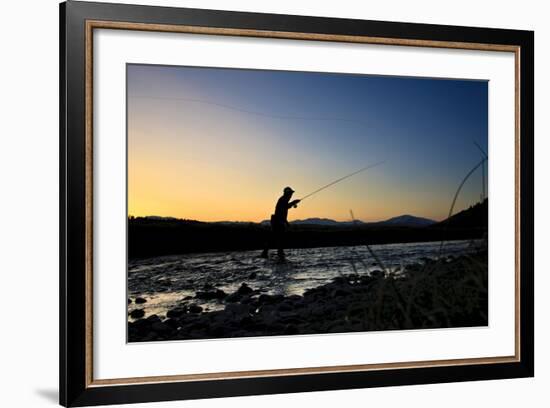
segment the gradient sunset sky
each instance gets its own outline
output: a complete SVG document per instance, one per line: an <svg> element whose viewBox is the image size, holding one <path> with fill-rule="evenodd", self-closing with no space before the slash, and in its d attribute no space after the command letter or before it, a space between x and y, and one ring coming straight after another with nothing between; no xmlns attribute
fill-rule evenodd
<svg viewBox="0 0 550 408"><path fill-rule="evenodd" d="M487 152L488 145L488 82L482 81L433 79L235 69L180 67L128 64L127 69L128 119L128 214L135 216L157 215L206 221L261 221L269 218L284 186L291 186L296 192L294 198L299 198L336 179L370 164L385 160L384 164L348 179L306 200L296 209L289 211L289 220L314 217L350 220L350 208L358 220L375 221L406 214L440 220L446 218L455 191L462 179L482 158L474 142ZM479 201L482 190L482 175L480 169L467 181L457 202L456 212Z"/></svg>

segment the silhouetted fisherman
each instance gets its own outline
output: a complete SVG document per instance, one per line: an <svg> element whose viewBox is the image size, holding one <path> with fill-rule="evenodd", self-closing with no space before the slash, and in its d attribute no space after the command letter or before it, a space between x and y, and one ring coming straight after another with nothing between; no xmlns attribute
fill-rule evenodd
<svg viewBox="0 0 550 408"><path fill-rule="evenodd" d="M291 201L290 200L294 192L293 188L285 187L283 195L278 200L275 208L275 212L271 217L271 235L270 239L266 244L265 248L261 255L262 257L267 258L268 256L268 250L270 247L278 249L278 257L283 260L285 256L283 249L284 245L284 238L285 232L289 225L287 219L288 213L288 209L294 207L295 209L300 201L299 199Z"/></svg>

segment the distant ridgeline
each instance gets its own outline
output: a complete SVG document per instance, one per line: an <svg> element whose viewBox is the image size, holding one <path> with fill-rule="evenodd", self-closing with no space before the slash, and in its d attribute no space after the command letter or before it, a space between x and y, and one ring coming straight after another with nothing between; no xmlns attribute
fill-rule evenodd
<svg viewBox="0 0 550 408"><path fill-rule="evenodd" d="M488 199L439 222L409 215L395 217L385 221L368 223L357 221L338 222L333 220L316 218L292 221L286 237L286 248L302 248L412 242L483 238L487 232L488 220ZM270 229L268 220L260 223L244 222L209 222L153 216L149 217L129 217L128 222L128 249L130 258L187 253L250 250L261 250L269 236Z"/></svg>

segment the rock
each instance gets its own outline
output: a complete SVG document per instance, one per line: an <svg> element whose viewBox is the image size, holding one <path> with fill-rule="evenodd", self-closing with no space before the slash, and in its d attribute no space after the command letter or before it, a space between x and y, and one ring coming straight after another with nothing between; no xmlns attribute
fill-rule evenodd
<svg viewBox="0 0 550 408"><path fill-rule="evenodd" d="M252 328L254 325L254 321L248 314L241 319L240 324L243 327L248 328Z"/></svg>
<svg viewBox="0 0 550 408"><path fill-rule="evenodd" d="M234 293L229 295L225 298L225 300L226 302L231 303L237 302L241 300L242 296L242 295L237 292Z"/></svg>
<svg viewBox="0 0 550 408"><path fill-rule="evenodd" d="M217 299L222 299L226 297L227 295L223 290L219 289L218 288L215 292L215 295Z"/></svg>
<svg viewBox="0 0 550 408"><path fill-rule="evenodd" d="M293 310L293 309L292 305L288 302L287 303L286 301L279 304L277 310L280 312L288 312Z"/></svg>
<svg viewBox="0 0 550 408"><path fill-rule="evenodd" d="M258 303L261 304L265 304L270 303L271 297L270 295L266 294L261 294L258 298Z"/></svg>
<svg viewBox="0 0 550 408"><path fill-rule="evenodd" d="M149 331L150 329L151 324L145 319L139 319L134 322L129 322L128 327L142 334Z"/></svg>
<svg viewBox="0 0 550 408"><path fill-rule="evenodd" d="M225 310L227 313L236 314L248 314L249 307L240 303L232 303L230 304L225 306Z"/></svg>
<svg viewBox="0 0 550 408"><path fill-rule="evenodd" d="M187 296L182 299L184 301L185 301L193 299L193 296Z"/></svg>
<svg viewBox="0 0 550 408"><path fill-rule="evenodd" d="M343 288L338 288L334 290L335 291L331 294L335 297L349 296L352 293L348 290Z"/></svg>
<svg viewBox="0 0 550 408"><path fill-rule="evenodd" d="M154 314L150 316L145 319L150 322L152 324L156 322L160 322L161 320L159 316L155 314Z"/></svg>
<svg viewBox="0 0 550 408"><path fill-rule="evenodd" d="M179 322L177 319L169 318L163 323L165 324L173 329L177 329L179 326Z"/></svg>
<svg viewBox="0 0 550 408"><path fill-rule="evenodd" d="M246 283L242 283L237 292L239 294L243 296L243 295L247 295L252 293L253 291L253 289L249 287Z"/></svg>
<svg viewBox="0 0 550 408"><path fill-rule="evenodd" d="M201 315L197 314L193 314L189 313L184 315L178 319L179 326L184 327L196 322L196 321L200 320Z"/></svg>
<svg viewBox="0 0 550 408"><path fill-rule="evenodd" d="M318 298L325 297L327 293L327 287L323 286L315 288L306 290L304 293L304 297L313 297ZM339 278L334 278L337 279Z"/></svg>
<svg viewBox="0 0 550 408"><path fill-rule="evenodd" d="M202 307L195 304L191 304L188 309L190 313L200 313L204 310L203 309Z"/></svg>
<svg viewBox="0 0 550 408"><path fill-rule="evenodd" d="M372 277L368 275L365 275L361 277L360 281L361 285L367 285L373 281L373 279Z"/></svg>
<svg viewBox="0 0 550 408"><path fill-rule="evenodd" d="M249 277L247 278L252 280L257 278L257 274L256 272L252 272L249 276Z"/></svg>
<svg viewBox="0 0 550 408"><path fill-rule="evenodd" d="M221 325L217 326L210 327L210 333L215 337L225 337L228 332L227 328Z"/></svg>
<svg viewBox="0 0 550 408"><path fill-rule="evenodd" d="M241 300L239 301L243 304L249 304L253 302L253 298L249 296L243 296Z"/></svg>
<svg viewBox="0 0 550 408"><path fill-rule="evenodd" d="M234 318L237 317L243 318L249 315L249 311L250 309L248 305L237 303L234 303L226 305L225 310L229 314L233 315Z"/></svg>
<svg viewBox="0 0 550 408"><path fill-rule="evenodd" d="M142 318L145 314L144 310L142 309L135 309L130 312L130 317L137 319Z"/></svg>
<svg viewBox="0 0 550 408"><path fill-rule="evenodd" d="M166 324L162 322L156 322L152 324L151 329L155 331L156 332L164 333L170 331L171 331L171 327Z"/></svg>
<svg viewBox="0 0 550 408"><path fill-rule="evenodd" d="M351 304L349 308L349 316L355 317L359 317L359 318L368 316L367 315L367 308L359 303L355 303L357 304Z"/></svg>
<svg viewBox="0 0 550 408"><path fill-rule="evenodd" d="M178 318L187 313L188 309L186 306L182 306L184 307L178 307L174 309L169 310L167 313L167 317L170 318Z"/></svg>
<svg viewBox="0 0 550 408"><path fill-rule="evenodd" d="M213 300L215 299L220 300L226 297L228 295L222 290L218 289L215 291L202 291L196 292L196 298L204 300Z"/></svg>
<svg viewBox="0 0 550 408"><path fill-rule="evenodd" d="M138 304L143 304L147 302L147 300L141 297L137 297L135 300L135 303Z"/></svg>
<svg viewBox="0 0 550 408"><path fill-rule="evenodd" d="M283 300L285 296L279 295L275 295L261 294L258 299L258 303L261 304L272 304L277 303Z"/></svg>
<svg viewBox="0 0 550 408"><path fill-rule="evenodd" d="M286 313L282 313L279 320L281 324L298 324L302 322L302 320L294 315L292 314Z"/></svg>
<svg viewBox="0 0 550 408"><path fill-rule="evenodd" d="M316 319L321 319L325 317L325 312L324 308L321 305L315 304L311 307L311 305L309 311L311 315L311 316L315 318Z"/></svg>
<svg viewBox="0 0 550 408"><path fill-rule="evenodd" d="M194 323L189 325L188 327L188 331L192 334L194 335L196 331L205 329L209 326L208 325L206 322L202 321L199 320Z"/></svg>
<svg viewBox="0 0 550 408"><path fill-rule="evenodd" d="M259 317L265 324L270 325L280 322L280 318L274 306L272 305L264 305L266 306L262 306L259 312L256 316L260 316Z"/></svg>

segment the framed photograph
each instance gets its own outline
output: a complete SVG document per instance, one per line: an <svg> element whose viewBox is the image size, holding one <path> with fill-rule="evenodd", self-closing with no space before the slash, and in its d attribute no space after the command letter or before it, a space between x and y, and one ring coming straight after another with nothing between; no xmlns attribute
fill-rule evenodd
<svg viewBox="0 0 550 408"><path fill-rule="evenodd" d="M534 33L525 31L125 5L71 1L61 4L60 209L60 403L66 406L77 406L523 377L534 376L533 269L533 168Z"/></svg>

